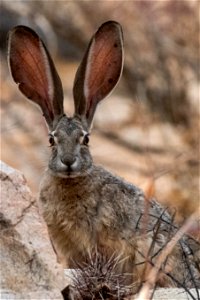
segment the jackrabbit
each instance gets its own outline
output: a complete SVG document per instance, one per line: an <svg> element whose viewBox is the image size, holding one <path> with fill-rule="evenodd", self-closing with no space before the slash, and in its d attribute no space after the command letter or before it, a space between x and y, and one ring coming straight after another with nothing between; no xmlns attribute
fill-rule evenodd
<svg viewBox="0 0 200 300"><path fill-rule="evenodd" d="M108 95L116 85L122 73L123 59L123 36L120 24L114 21L108 21L99 28L92 38L76 74L73 90L75 112L73 118L64 114L63 105L63 93L62 84L49 53L43 42L33 30L24 26L18 26L9 32L8 47L8 56L11 73L21 92L28 98L40 106L49 129L49 140L52 150L48 165L41 183L39 199L43 215L48 227L49 234L58 257L69 267L76 267L77 263L82 263L96 249L109 257L115 254L120 257L120 261L116 268L116 272L125 272L131 274L130 281L140 283L143 279L146 254L150 254L152 265L160 250L167 242L171 234L176 230L169 215L160 205L153 201L146 201L143 192L137 187L110 173L103 168L94 164L88 147L90 131L94 114L98 103ZM188 269L182 257L183 249L188 257L190 249L184 239L183 244L178 245L165 264L157 283L164 286L186 282L189 287L193 284L190 269L195 270L194 262L190 261L191 268ZM155 236L155 231L159 226L159 234ZM146 207L148 212L147 219L145 215ZM198 276L194 270L193 277ZM176 281L171 280L175 277Z"/></svg>

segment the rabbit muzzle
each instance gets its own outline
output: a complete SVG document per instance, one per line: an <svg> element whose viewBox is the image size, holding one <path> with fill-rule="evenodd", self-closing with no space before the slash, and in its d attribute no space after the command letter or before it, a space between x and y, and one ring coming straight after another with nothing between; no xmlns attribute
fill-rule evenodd
<svg viewBox="0 0 200 300"><path fill-rule="evenodd" d="M81 149L81 147L76 147L79 148L79 152L75 152L76 154L70 156L65 154L66 155L60 155L58 149L53 149L51 158L49 162L49 168L53 174L54 175L60 177L66 178L67 177L76 177L83 176L87 173L88 174L89 173L92 166L92 159L91 157L88 149Z"/></svg>

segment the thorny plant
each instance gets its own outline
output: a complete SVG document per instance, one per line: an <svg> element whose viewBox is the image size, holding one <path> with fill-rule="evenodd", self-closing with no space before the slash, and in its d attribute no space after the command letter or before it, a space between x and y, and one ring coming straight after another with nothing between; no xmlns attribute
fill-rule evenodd
<svg viewBox="0 0 200 300"><path fill-rule="evenodd" d="M126 273L118 274L115 273L115 267L122 262L121 258L114 253L110 258L102 254L96 249L95 249L94 253L90 254L88 258L86 263L82 264L77 264L78 270L72 271L72 277L73 285L75 289L78 293L76 299L85 299L83 300L96 299L100 300L107 299L117 300L120 299L124 299L131 295L132 285L128 287L125 283L126 278L129 274Z"/></svg>
<svg viewBox="0 0 200 300"><path fill-rule="evenodd" d="M160 270L169 277L176 286L183 288L188 295L193 299L200 299L199 291L197 285L197 280L194 275L194 271L190 264L190 258L194 255L193 251L190 246L190 243L187 243L181 239L185 233L187 233L199 216L198 212L192 215L178 231L177 227L173 223L175 216L175 214L173 215L170 223L162 218L163 212L160 216L157 221L155 225L154 238L151 245L146 258L140 251L140 253L144 258L145 265L147 262L152 265L152 269L148 273L146 281L142 288L140 290L138 296L134 299L137 300L152 299L156 286L156 281L158 274ZM183 281L181 282L174 276L164 270L162 266L167 262L168 256L178 242L182 251L182 263L185 264L187 272ZM152 257L151 252L157 236L159 232L158 229L160 226L161 222L164 222L171 227L171 231L175 229L175 234L172 236L169 235L167 241L164 246L159 249ZM188 279L191 280L196 291L196 295L193 295L188 288L185 283ZM198 241L187 235L188 240L199 248L200 245ZM200 272L200 269L196 261L196 267ZM153 258L157 257L154 263Z"/></svg>
<svg viewBox="0 0 200 300"><path fill-rule="evenodd" d="M132 288L137 285L137 281L132 285L127 286L125 283L126 279L129 274L124 273L118 274L115 273L115 267L122 262L119 255L118 257L115 252L111 257L107 257L96 249L88 258L86 263L82 264L77 264L77 268L72 273L72 282L73 288L76 292L75 300L106 300L110 299L115 300L129 300L127 299L143 300L152 299L156 287L156 283L159 273L161 272L169 278L174 284L176 286L183 289L192 300L200 299L199 292L193 268L191 267L190 260L194 254L189 244L195 244L197 249L200 247L200 243L190 236L186 235L187 240L191 242L187 243L182 238L188 231L198 217L197 213L192 215L179 230L174 223L175 212L169 220L164 217L165 209L161 212L159 219L157 216L150 215L156 219L153 230L153 238L150 246L146 253L142 253L139 248L137 251L144 260L136 265L143 264L145 265L142 282L145 283L137 288L138 296L133 295ZM178 242L182 252L182 262L186 267L187 272L183 281L179 281L175 276L165 270L165 266L168 260L168 256ZM163 224L167 225L166 233L168 237L166 242L160 246L160 248L153 254L153 250ZM142 219L147 216L141 215L135 227L144 234L144 229ZM192 294L185 282L189 280L192 282L196 291L196 295ZM63 299L72 299L67 297ZM196 265L197 269L200 268Z"/></svg>

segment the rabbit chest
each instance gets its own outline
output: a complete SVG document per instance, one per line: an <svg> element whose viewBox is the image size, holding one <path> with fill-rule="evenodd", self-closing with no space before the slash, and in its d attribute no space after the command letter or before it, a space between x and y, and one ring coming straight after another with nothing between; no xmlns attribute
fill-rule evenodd
<svg viewBox="0 0 200 300"><path fill-rule="evenodd" d="M104 244L106 240L106 232L105 228L106 218L105 210L101 200L101 195L97 193L94 196L94 184L88 182L86 188L85 184L74 180L67 180L45 176L41 186L40 195L40 204L43 216L47 224L50 236L56 249L64 255L73 256L79 255L79 253L85 253L94 248L97 243ZM109 214L108 208L107 213Z"/></svg>
<svg viewBox="0 0 200 300"><path fill-rule="evenodd" d="M132 227L131 221L134 219L127 214L132 210L126 205L122 214L123 208L117 207L117 202L108 201L107 195L104 193L106 184L99 178L98 182L94 179L95 175L88 178L83 178L79 180L71 180L58 178L54 178L46 174L41 184L40 201L43 216L47 224L50 236L56 249L64 255L70 257L75 257L74 259L81 254L91 252L96 246L100 248L105 248L111 252L118 250L121 251L127 247L127 243L131 229L127 229L128 226ZM111 197L113 201L116 197ZM127 215L125 219L123 213Z"/></svg>

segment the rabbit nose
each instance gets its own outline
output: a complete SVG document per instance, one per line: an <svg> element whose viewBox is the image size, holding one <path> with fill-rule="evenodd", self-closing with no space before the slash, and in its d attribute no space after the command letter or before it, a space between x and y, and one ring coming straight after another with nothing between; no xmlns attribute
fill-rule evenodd
<svg viewBox="0 0 200 300"><path fill-rule="evenodd" d="M61 162L66 166L67 166L68 169L72 169L70 168L76 163L77 159L76 157L72 158L66 157L62 158L61 157Z"/></svg>

